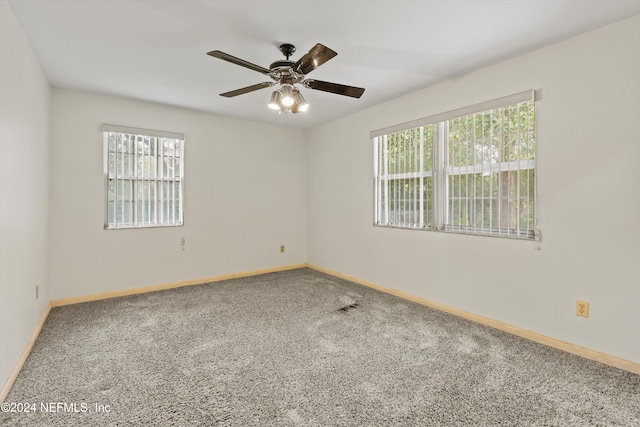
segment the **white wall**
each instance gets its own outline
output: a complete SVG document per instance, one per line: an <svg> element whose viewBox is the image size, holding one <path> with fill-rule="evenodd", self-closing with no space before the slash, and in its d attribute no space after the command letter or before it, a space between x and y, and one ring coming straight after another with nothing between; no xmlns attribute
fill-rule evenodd
<svg viewBox="0 0 640 427"><path fill-rule="evenodd" d="M306 262L306 148L303 131L216 116L199 112L127 99L55 88L52 93L51 138L51 208L51 268L52 300L71 297L289 265ZM106 123L185 133L185 225L181 227L117 230L104 230L103 152L101 126ZM181 251L181 237L186 237L186 251ZM281 243L285 245L285 253L279 253Z"/></svg>
<svg viewBox="0 0 640 427"><path fill-rule="evenodd" d="M640 247L640 199L637 186L640 182L640 138L637 129L640 111L640 15L621 22L411 94L317 128L310 132L308 154L308 262L319 266L387 286L552 337L640 363ZM495 238L372 227L373 209L372 146L368 134L372 130L529 89L537 89L542 96L537 105L537 125L540 226L543 238L542 243ZM591 315L588 320L574 316L576 299L591 301Z"/></svg>
<svg viewBox="0 0 640 427"><path fill-rule="evenodd" d="M19 358L50 300L48 259L49 223L48 207L49 197L48 175L49 171L49 108L50 87L38 61L7 2L2 0L0 4L0 388L4 385ZM39 300L35 298L35 286L39 286Z"/></svg>

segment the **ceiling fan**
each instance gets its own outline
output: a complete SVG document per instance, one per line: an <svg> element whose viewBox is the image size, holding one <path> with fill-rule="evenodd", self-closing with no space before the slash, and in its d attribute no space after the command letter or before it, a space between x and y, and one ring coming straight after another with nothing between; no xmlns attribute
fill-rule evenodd
<svg viewBox="0 0 640 427"><path fill-rule="evenodd" d="M362 88L306 78L307 74L337 55L335 51L321 44L317 44L296 62L288 60L296 50L294 45L286 43L278 47L286 59L273 62L268 69L217 50L206 53L209 55L258 72L270 77L273 81L264 82L220 94L225 97L233 97L279 84L279 88L272 93L271 100L268 105L271 109L281 112L292 113L304 112L308 109L309 105L295 85L299 84L308 88L356 98L360 98L366 89Z"/></svg>

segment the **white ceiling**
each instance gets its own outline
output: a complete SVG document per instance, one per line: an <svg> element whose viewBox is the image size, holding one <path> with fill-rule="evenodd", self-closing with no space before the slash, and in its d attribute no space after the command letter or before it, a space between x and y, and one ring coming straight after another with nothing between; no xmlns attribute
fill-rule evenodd
<svg viewBox="0 0 640 427"><path fill-rule="evenodd" d="M10 4L53 86L92 91L151 101L247 119L302 128L309 128L433 84L640 13L640 0L221 0L9 0ZM309 89L301 90L311 106L308 112L294 115L275 113L266 107L271 90L265 89L232 98L223 98L217 94L269 80L263 74L205 55L210 50L220 50L267 68L272 61L283 59L277 47L284 42L296 44L297 50L292 59L296 60L318 42L338 52L337 56L309 74L311 78L367 88L362 98L356 99Z"/></svg>

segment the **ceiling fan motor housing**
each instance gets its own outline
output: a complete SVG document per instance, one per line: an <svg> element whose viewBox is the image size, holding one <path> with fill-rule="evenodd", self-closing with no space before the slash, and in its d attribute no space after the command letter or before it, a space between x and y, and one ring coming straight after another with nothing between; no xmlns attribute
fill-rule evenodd
<svg viewBox="0 0 640 427"><path fill-rule="evenodd" d="M281 60L271 63L269 67L271 71L272 70L282 67L285 67L290 68L294 65L294 61L282 60Z"/></svg>
<svg viewBox="0 0 640 427"><path fill-rule="evenodd" d="M280 45L279 49L286 58L288 60L293 54L296 50L295 46L291 44L286 43L281 45Z"/></svg>
<svg viewBox="0 0 640 427"><path fill-rule="evenodd" d="M280 45L279 49L286 58L286 60L279 60L271 63L269 67L272 79L281 84L292 84L298 83L302 80L304 76L294 72L293 69L295 62L288 60L296 50L295 46L291 44L287 43Z"/></svg>

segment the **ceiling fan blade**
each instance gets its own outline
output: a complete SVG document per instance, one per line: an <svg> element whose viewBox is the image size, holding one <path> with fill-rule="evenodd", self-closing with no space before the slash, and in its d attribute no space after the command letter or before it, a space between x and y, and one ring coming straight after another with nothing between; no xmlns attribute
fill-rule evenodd
<svg viewBox="0 0 640 427"><path fill-rule="evenodd" d="M295 72L306 75L318 67L337 55L337 53L324 45L318 43L307 53L300 58L292 67Z"/></svg>
<svg viewBox="0 0 640 427"><path fill-rule="evenodd" d="M266 75L270 75L270 70L260 66L217 50L212 51L206 54L232 63L261 73Z"/></svg>
<svg viewBox="0 0 640 427"><path fill-rule="evenodd" d="M305 87L341 95L357 98L361 97L365 90L364 88L350 86L334 83L316 80L305 80L303 83Z"/></svg>
<svg viewBox="0 0 640 427"><path fill-rule="evenodd" d="M270 82L264 82L257 84L239 89L224 93L220 94L220 96L229 97L233 97L261 89L274 85L276 83Z"/></svg>

